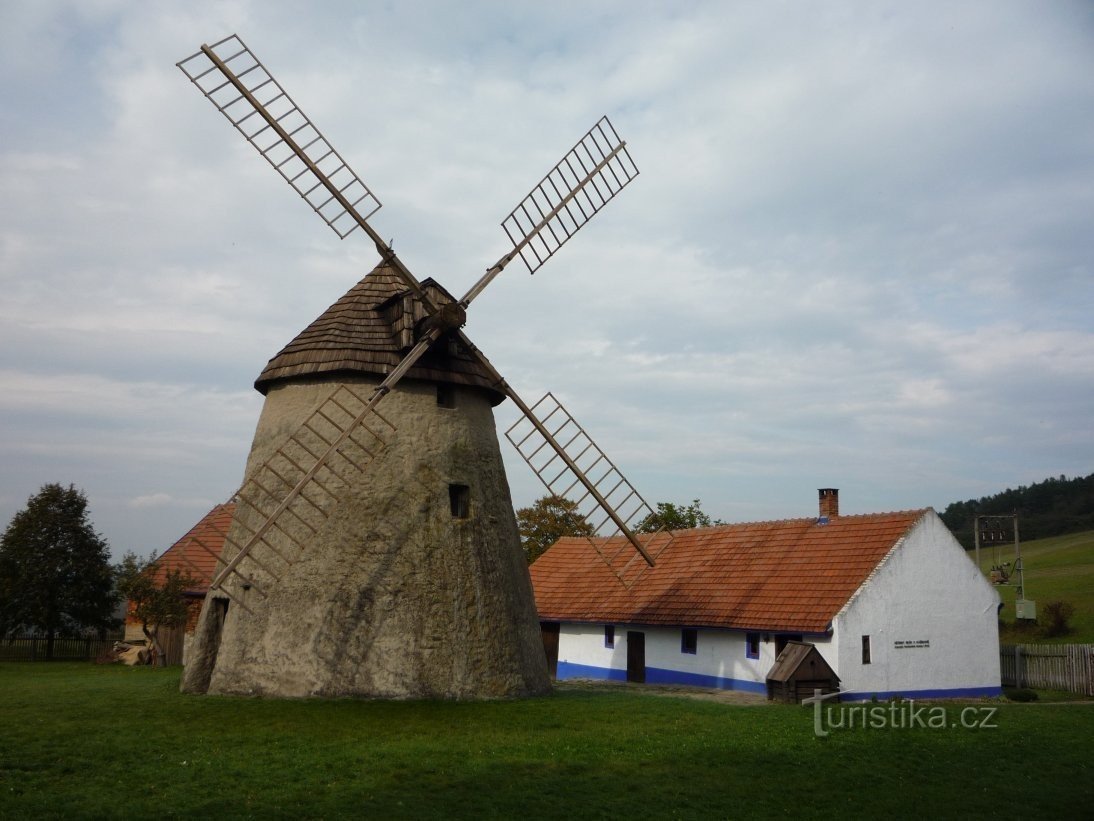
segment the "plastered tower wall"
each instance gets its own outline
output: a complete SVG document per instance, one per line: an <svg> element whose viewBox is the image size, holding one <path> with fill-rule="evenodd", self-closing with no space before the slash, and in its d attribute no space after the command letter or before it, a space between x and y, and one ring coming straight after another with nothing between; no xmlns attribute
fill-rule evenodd
<svg viewBox="0 0 1094 821"><path fill-rule="evenodd" d="M253 571L255 584L268 592L265 599L234 577L228 587L252 612L213 593L205 603L183 681L183 691L292 697L355 696L398 698L488 698L541 694L550 688L532 591L501 458L489 396L472 387L454 387L455 407L439 407L436 384L404 380L381 404L381 412L398 428L388 447L337 493L341 498L319 533L309 539L298 560L276 581L259 569ZM330 380L296 381L271 386L259 421L247 469L249 476L336 387ZM466 519L453 514L449 486L467 486L469 501ZM233 521L231 540L242 545L259 522ZM365 397L375 382L363 377L346 381Z"/></svg>

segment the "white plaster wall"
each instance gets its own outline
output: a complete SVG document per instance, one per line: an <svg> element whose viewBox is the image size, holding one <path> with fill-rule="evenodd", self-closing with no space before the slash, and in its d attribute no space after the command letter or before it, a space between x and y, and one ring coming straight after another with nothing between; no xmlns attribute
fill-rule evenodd
<svg viewBox="0 0 1094 821"><path fill-rule="evenodd" d="M821 650L841 679L841 689L861 694L999 688L1000 680L997 616L998 596L933 510L928 512L907 534L903 543L885 559L833 621L833 654ZM871 664L862 665L861 636L871 635ZM895 642L926 642L930 645L898 649Z"/></svg>
<svg viewBox="0 0 1094 821"><path fill-rule="evenodd" d="M619 679L625 675L627 664L627 631L636 631L645 633L645 667L682 673L681 680L689 675L710 676L716 678L763 685L775 659L775 634L768 634L768 642L761 639L759 659L751 659L746 657L746 632L741 631L699 628L696 655L681 653L681 628L615 624L615 648L604 648L604 624L563 623L560 630L558 662L614 671ZM830 641L827 637L806 636L805 640L814 642L828 661L832 663Z"/></svg>
<svg viewBox="0 0 1094 821"><path fill-rule="evenodd" d="M559 661L605 669L619 670L625 673L627 664L626 632L628 628L621 625L615 625L615 648L604 648L604 624L587 624L565 623L560 627L559 652Z"/></svg>
<svg viewBox="0 0 1094 821"><path fill-rule="evenodd" d="M746 658L745 634L726 630L698 629L696 655L681 653L681 628L650 627L646 629L646 666L655 668L763 684L766 668L762 667L764 646L761 641L761 658L757 660Z"/></svg>
<svg viewBox="0 0 1094 821"><path fill-rule="evenodd" d="M123 641L127 642L142 643L146 641L141 625L136 623L127 621L124 626L124 630Z"/></svg>

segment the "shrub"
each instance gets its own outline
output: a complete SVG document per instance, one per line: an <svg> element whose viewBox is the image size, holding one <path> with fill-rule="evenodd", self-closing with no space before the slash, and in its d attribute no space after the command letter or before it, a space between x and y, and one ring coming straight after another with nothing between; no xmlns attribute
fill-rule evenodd
<svg viewBox="0 0 1094 821"><path fill-rule="evenodd" d="M1038 700L1038 695L1036 691L1025 688L1005 688L1005 695L1008 700L1018 702L1030 702Z"/></svg>
<svg viewBox="0 0 1094 821"><path fill-rule="evenodd" d="M1046 637L1056 637L1065 635L1073 631L1069 621L1074 614L1074 607L1068 601L1056 600L1046 603L1042 608L1042 614L1044 621L1044 630Z"/></svg>

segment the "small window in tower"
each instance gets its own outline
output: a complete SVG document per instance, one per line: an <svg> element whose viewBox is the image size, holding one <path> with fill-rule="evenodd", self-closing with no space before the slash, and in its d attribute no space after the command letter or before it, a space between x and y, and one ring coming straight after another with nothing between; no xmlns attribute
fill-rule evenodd
<svg viewBox="0 0 1094 821"><path fill-rule="evenodd" d="M437 387L437 403L438 407L447 408L451 409L456 407L456 402L455 389L449 385L439 384Z"/></svg>
<svg viewBox="0 0 1094 821"><path fill-rule="evenodd" d="M450 506L451 514L454 518L463 519L469 518L470 512L470 490L468 485L450 484L449 486Z"/></svg>

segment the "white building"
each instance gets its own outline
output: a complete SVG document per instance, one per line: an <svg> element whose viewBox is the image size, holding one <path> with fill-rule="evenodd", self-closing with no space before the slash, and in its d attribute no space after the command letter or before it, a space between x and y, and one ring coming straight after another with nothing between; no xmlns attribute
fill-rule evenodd
<svg viewBox="0 0 1094 821"><path fill-rule="evenodd" d="M653 567L628 589L622 586L584 537L561 539L532 565L531 572L548 657L557 678L594 678L697 685L762 693L778 652L791 639L813 643L841 680L844 698L992 696L1001 693L997 617L999 597L932 509L840 517L837 490L822 489L820 517L679 531Z"/></svg>

